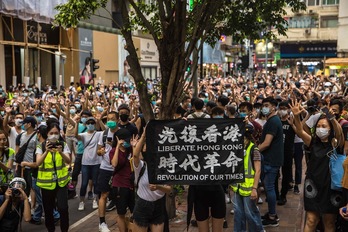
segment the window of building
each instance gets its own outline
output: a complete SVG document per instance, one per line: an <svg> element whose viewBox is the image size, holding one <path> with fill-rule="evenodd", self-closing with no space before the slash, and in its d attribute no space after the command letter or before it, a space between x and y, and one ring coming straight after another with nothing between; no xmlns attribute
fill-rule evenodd
<svg viewBox="0 0 348 232"><path fill-rule="evenodd" d="M330 28L337 27L338 23L338 16L322 16L320 22L321 20L321 28Z"/></svg>
<svg viewBox="0 0 348 232"><path fill-rule="evenodd" d="M339 4L339 0L322 0L322 5L338 5Z"/></svg>
<svg viewBox="0 0 348 232"><path fill-rule="evenodd" d="M314 27L315 23L315 19L313 17L309 16L296 16L294 17L290 17L288 20L288 27L291 28L310 28Z"/></svg>
<svg viewBox="0 0 348 232"><path fill-rule="evenodd" d="M149 78L152 79L158 78L157 77L157 67L155 66L144 66L140 69L142 69L142 73L145 79Z"/></svg>
<svg viewBox="0 0 348 232"><path fill-rule="evenodd" d="M307 6L316 6L320 5L320 0L307 0Z"/></svg>

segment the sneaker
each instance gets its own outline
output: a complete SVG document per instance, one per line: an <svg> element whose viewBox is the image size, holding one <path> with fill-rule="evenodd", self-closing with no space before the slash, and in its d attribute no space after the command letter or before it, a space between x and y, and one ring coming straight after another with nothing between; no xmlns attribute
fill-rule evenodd
<svg viewBox="0 0 348 232"><path fill-rule="evenodd" d="M231 204L231 200L229 196L227 195L229 194L225 194L225 203L229 204L230 202Z"/></svg>
<svg viewBox="0 0 348 232"><path fill-rule="evenodd" d="M34 220L32 217L31 220L29 222L30 224L37 225L41 225L42 224L41 220Z"/></svg>
<svg viewBox="0 0 348 232"><path fill-rule="evenodd" d="M263 204L263 201L261 197L259 197L258 200L257 204Z"/></svg>
<svg viewBox="0 0 348 232"><path fill-rule="evenodd" d="M99 224L99 232L110 232L110 231L106 223L104 222L101 224Z"/></svg>
<svg viewBox="0 0 348 232"><path fill-rule="evenodd" d="M94 198L93 192L91 191L89 191L88 194L88 200L93 200Z"/></svg>
<svg viewBox="0 0 348 232"><path fill-rule="evenodd" d="M279 226L279 222L275 219L273 219L267 218L268 219L264 219L262 222L263 227L275 227Z"/></svg>
<svg viewBox="0 0 348 232"><path fill-rule="evenodd" d="M109 212L115 209L116 207L115 203L112 201L111 201L106 208L106 212Z"/></svg>
<svg viewBox="0 0 348 232"><path fill-rule="evenodd" d="M287 201L286 197L283 197L281 196L277 203L277 205L280 205L281 206L286 204L287 202Z"/></svg>
<svg viewBox="0 0 348 232"><path fill-rule="evenodd" d="M228 228L228 225L226 220L224 220L223 224L223 228Z"/></svg>
<svg viewBox="0 0 348 232"><path fill-rule="evenodd" d="M262 220L269 219L269 213L264 214L266 215L261 216L261 218ZM275 218L275 219L278 223L279 221L279 219L276 213Z"/></svg>
<svg viewBox="0 0 348 232"><path fill-rule="evenodd" d="M80 202L79 205L78 209L79 211L83 211L85 207L85 206L84 202Z"/></svg>
<svg viewBox="0 0 348 232"><path fill-rule="evenodd" d="M298 185L295 185L294 188L294 194L299 195L300 193L300 191Z"/></svg>
<svg viewBox="0 0 348 232"><path fill-rule="evenodd" d="M233 209L229 212L232 214L234 214L234 209Z"/></svg>
<svg viewBox="0 0 348 232"><path fill-rule="evenodd" d="M96 199L93 200L92 208L94 209L98 209L98 203Z"/></svg>

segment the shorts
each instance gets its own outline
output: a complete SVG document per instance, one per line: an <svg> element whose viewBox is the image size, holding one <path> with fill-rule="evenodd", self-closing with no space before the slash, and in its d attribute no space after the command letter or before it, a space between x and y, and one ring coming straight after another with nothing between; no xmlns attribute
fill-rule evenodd
<svg viewBox="0 0 348 232"><path fill-rule="evenodd" d="M129 208L130 212L133 213L133 211L135 203L135 194L134 190L129 188L123 187L113 187L115 196L115 199L117 214L121 215L125 215L127 211L127 208Z"/></svg>
<svg viewBox="0 0 348 232"><path fill-rule="evenodd" d="M194 207L194 211L195 215L197 221L203 221L208 219L210 214L214 218L219 219L224 218L226 213L226 209L225 196L223 188L221 186L215 191L195 191Z"/></svg>
<svg viewBox="0 0 348 232"><path fill-rule="evenodd" d="M113 171L106 170L100 169L99 171L97 183L97 191L101 193L110 192L111 190L111 185L110 181L113 176Z"/></svg>
<svg viewBox="0 0 348 232"><path fill-rule="evenodd" d="M141 227L148 227L151 225L159 225L163 223L164 223L165 217L165 211L164 213L165 207L165 202L162 198L156 201L147 201L143 199L139 198L138 199L135 204L133 215L133 219L136 224Z"/></svg>

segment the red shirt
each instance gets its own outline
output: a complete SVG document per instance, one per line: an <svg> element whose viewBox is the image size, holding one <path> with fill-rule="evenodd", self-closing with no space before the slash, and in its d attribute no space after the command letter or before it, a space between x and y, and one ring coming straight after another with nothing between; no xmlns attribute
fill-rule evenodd
<svg viewBox="0 0 348 232"><path fill-rule="evenodd" d="M131 151L130 149L126 149L126 151L122 152L124 151L119 150L118 160L118 164L115 171L114 170L114 175L112 181L112 187L120 187L133 188L135 183L131 183L131 175L132 173L130 161L131 155ZM111 161L113 157L115 152L115 148L114 148L110 151L109 156Z"/></svg>

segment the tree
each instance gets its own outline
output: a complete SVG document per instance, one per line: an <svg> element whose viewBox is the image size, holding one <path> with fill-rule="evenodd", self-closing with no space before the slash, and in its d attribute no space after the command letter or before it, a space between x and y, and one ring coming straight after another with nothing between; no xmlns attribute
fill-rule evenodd
<svg viewBox="0 0 348 232"><path fill-rule="evenodd" d="M193 0L194 4L188 9L187 0L164 0L150 1L114 0L122 14L123 25L121 32L126 42L125 48L129 53L127 60L130 67L129 72L135 80L143 113L146 120L153 119L154 117L148 96L146 82L142 74L138 56L132 38L132 30L143 30L151 35L158 48L161 74L161 98L160 119L171 119L181 99L191 83L187 79L185 72L190 64L190 72L196 72L199 51L204 41L212 45L218 41L222 35L233 35L236 41L246 38L255 39L259 38L261 33L268 38L275 38L277 33L285 35L287 23L283 17L286 13L284 7L289 6L295 11L305 10L305 4L300 0L265 0L261 1L253 0ZM55 24L65 27L75 27L80 20L87 19L99 9L106 7L107 0L69 0L67 4L60 5L56 8L59 12L55 18ZM175 207L171 207L169 214L170 219L175 213Z"/></svg>
<svg viewBox="0 0 348 232"><path fill-rule="evenodd" d="M115 1L122 13L123 25L121 32L126 41L126 49L129 53L127 60L130 67L129 72L134 78L139 95L143 113L146 120L154 118L147 94L147 88L145 80L141 72L140 64L132 38L132 31L138 29L142 30L151 34L158 48L161 74L161 103L160 118L165 119L171 119L173 114L189 84L186 80L185 71L190 64L193 73L197 70L198 51L203 43L198 43L199 40L212 44L216 43L222 34L227 35L232 35L239 40L246 38L253 39L259 38L262 31L264 37L273 38L278 34L285 35L287 23L283 17L286 13L284 7L289 6L295 11L305 10L305 4L300 0L266 0L262 1L248 0L222 0L218 1L206 0L195 0L190 12L186 0L158 0L145 3L149 1L119 0ZM55 18L55 24L65 27L75 27L80 20L87 19L99 9L105 8L108 0L70 0L65 4L57 6L58 13ZM193 62L187 62L193 56Z"/></svg>

